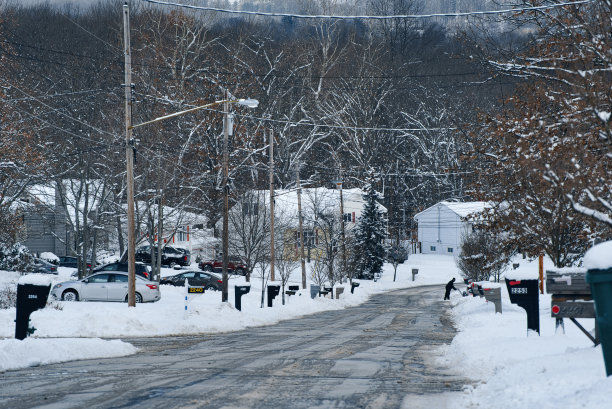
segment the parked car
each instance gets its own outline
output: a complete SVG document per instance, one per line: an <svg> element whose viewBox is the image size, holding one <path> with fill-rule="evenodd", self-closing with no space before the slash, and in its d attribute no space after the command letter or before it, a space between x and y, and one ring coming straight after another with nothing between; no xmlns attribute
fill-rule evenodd
<svg viewBox="0 0 612 409"><path fill-rule="evenodd" d="M113 271L115 272L102 272L93 274L83 279L64 282L55 285L51 291L51 297L57 300L70 301L108 301L127 302L128 278L128 274L123 272ZM161 297L158 285L145 279L140 276L136 276L136 290L135 297L137 303L158 301Z"/></svg>
<svg viewBox="0 0 612 409"><path fill-rule="evenodd" d="M59 259L59 266L64 267L74 268L78 268L78 261L77 257L67 256L60 256ZM87 268L91 268L91 263L87 262Z"/></svg>
<svg viewBox="0 0 612 409"><path fill-rule="evenodd" d="M220 277L212 273L195 271L189 271L171 276L165 277L160 280L160 284L167 284L177 286L184 286L187 279L190 286L203 286L207 289L218 291L222 290L222 281Z"/></svg>
<svg viewBox="0 0 612 409"><path fill-rule="evenodd" d="M34 273L51 274L58 275L57 265L51 263L45 260L38 258L33 258L33 262L32 271Z"/></svg>
<svg viewBox="0 0 612 409"><path fill-rule="evenodd" d="M116 262L115 263L111 263L95 268L92 273L95 273L105 271L111 271L128 272L128 263ZM135 263L135 272L137 276L140 276L148 280L152 279L151 278L151 273L149 267L142 263Z"/></svg>
<svg viewBox="0 0 612 409"><path fill-rule="evenodd" d="M244 262L238 257L234 256L230 256L228 264L228 271L232 274L236 274L246 276L248 270ZM222 270L223 266L223 260L213 259L215 260L207 260L199 262L199 268L204 271L208 271L210 272L214 271L218 272Z"/></svg>
<svg viewBox="0 0 612 409"><path fill-rule="evenodd" d="M177 248L169 246L164 246L161 259L162 265L166 265L172 267L176 265L185 266L189 266L191 261L191 255L189 250L181 248ZM151 264L151 249L149 245L145 245L136 249L135 256L136 260L144 263ZM154 246L154 256L157 256L157 248Z"/></svg>

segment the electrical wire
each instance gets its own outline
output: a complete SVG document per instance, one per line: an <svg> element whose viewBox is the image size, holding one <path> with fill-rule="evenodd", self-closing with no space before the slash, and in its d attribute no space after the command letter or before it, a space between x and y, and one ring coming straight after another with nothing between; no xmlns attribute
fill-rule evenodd
<svg viewBox="0 0 612 409"><path fill-rule="evenodd" d="M461 12L421 14L383 15L310 15L287 13L254 11L223 9L223 8L204 6L198 6L167 1L153 0L140 0L140 1L153 4L178 7L196 10L209 11L222 13L246 15L269 17L286 17L300 19L321 19L344 20L373 20L422 19L458 17L480 16L515 13L530 11L546 10L575 5L585 4L593 2L593 0L583 0L555 3L546 5L518 7L505 9Z"/></svg>

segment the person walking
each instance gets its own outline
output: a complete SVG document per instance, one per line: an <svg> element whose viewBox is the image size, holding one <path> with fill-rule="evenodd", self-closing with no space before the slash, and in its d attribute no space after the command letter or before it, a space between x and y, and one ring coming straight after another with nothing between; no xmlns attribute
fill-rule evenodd
<svg viewBox="0 0 612 409"><path fill-rule="evenodd" d="M453 278L446 284L445 291L444 300L450 300L450 293L452 289L456 290L458 289L454 287L455 278Z"/></svg>

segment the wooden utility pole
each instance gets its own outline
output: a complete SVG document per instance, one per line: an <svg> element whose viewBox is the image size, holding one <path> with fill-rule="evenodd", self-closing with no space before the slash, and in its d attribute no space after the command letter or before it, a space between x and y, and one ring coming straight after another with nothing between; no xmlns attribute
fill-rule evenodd
<svg viewBox="0 0 612 409"><path fill-rule="evenodd" d="M224 98L224 134L223 157L223 175L224 205L223 216L222 249L223 256L222 275L222 302L228 302L228 288L229 240L229 235L228 231L229 225L229 188L228 175L229 161L228 142L230 130L228 92L226 88Z"/></svg>
<svg viewBox="0 0 612 409"><path fill-rule="evenodd" d="M274 158L273 154L274 150L274 139L273 132L274 131L270 130L269 147L269 154L270 158L269 163L269 172L270 194L270 237L271 235L270 252L271 256L270 261L270 273L271 281L275 281L275 273L274 269L275 265L275 258L274 225L275 220L274 195Z"/></svg>
<svg viewBox="0 0 612 409"><path fill-rule="evenodd" d="M135 249L134 196L134 179L133 174L134 150L134 142L132 136L131 118L132 104L131 60L129 21L129 8L126 2L123 7L124 47L125 65L124 69L125 73L124 83L125 93L125 123L126 145L127 210L127 223L128 241L127 245L128 257L128 307L135 307Z"/></svg>
<svg viewBox="0 0 612 409"><path fill-rule="evenodd" d="M303 224L302 210L301 203L301 196L300 173L300 163L298 162L296 166L297 167L296 172L297 201L298 207L299 236L300 255L302 276L302 289L306 289L306 272L304 254Z"/></svg>
<svg viewBox="0 0 612 409"><path fill-rule="evenodd" d="M341 232L341 240L343 267L344 271L343 272L345 275L347 272L347 267L346 246L345 223L344 218L343 195L343 173L342 166L340 166L340 171L339 192L340 210Z"/></svg>
<svg viewBox="0 0 612 409"><path fill-rule="evenodd" d="M544 281L543 272L543 254L540 254L539 257L539 289L541 294L543 294L543 279Z"/></svg>

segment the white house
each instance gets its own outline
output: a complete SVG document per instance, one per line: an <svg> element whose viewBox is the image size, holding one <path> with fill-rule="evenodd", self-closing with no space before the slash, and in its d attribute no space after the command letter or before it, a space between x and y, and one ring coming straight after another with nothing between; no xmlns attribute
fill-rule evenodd
<svg viewBox="0 0 612 409"><path fill-rule="evenodd" d="M414 219L418 222L418 239L421 252L427 254L438 254L457 255L460 251L460 247L463 237L473 231L473 224L468 217L481 212L491 205L487 202L456 202L442 201L414 215Z"/></svg>

